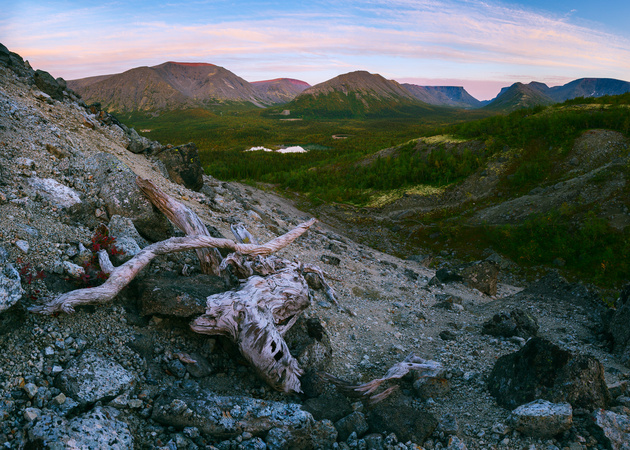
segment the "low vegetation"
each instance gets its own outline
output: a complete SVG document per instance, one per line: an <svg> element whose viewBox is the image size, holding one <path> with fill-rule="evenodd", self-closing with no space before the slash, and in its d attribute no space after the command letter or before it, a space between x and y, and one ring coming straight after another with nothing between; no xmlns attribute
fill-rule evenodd
<svg viewBox="0 0 630 450"><path fill-rule="evenodd" d="M452 111L422 118L318 118L282 116L279 109L210 112L203 109L166 113L156 117L130 116L120 118L137 129L151 129L145 134L151 138L175 144L194 141L200 149L202 161L207 173L220 179L268 183L278 188L301 193L311 207L325 203L335 202L364 207L381 207L406 195L436 195L483 170L491 159L504 158L509 161L494 194L473 206L463 201L461 209L438 210L415 219L423 224L422 231L404 232L404 239L423 247L451 248L468 257L480 257L482 249L490 247L525 266L554 265L600 285L617 285L627 277L630 252L630 230L613 229L604 217L587 207L563 209L531 216L524 222L497 227L467 225L467 219L474 210L526 194L534 188L557 183L568 175L558 168L567 160L577 138L589 129L608 129L630 136L630 93L619 96L570 100L562 104L516 111L507 115L494 115L481 111ZM299 144L311 151L301 154L283 154L243 151L253 146L279 147ZM441 230L440 239L433 238L436 229Z"/></svg>

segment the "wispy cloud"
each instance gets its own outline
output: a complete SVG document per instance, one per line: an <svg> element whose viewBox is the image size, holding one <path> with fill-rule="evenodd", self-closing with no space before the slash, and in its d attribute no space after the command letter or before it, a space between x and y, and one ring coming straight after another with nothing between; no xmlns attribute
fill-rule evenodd
<svg viewBox="0 0 630 450"><path fill-rule="evenodd" d="M272 9L251 3L245 12L218 10L216 2L196 2L197 14L191 10L190 4L158 4L142 13L121 12L116 3L56 12L41 8L0 20L0 41L22 54L35 65L68 78L92 75L105 72L111 73L140 65L158 64L166 60L194 60L233 65L226 67L242 76L244 72L255 79L312 73L308 82L324 81L324 77L339 74L339 69L364 69L386 73L392 77L454 78L477 80L490 77L506 79L515 74L531 74L541 80L554 77L606 76L624 79L630 71L630 43L628 39L571 21L571 16L556 16L492 1L462 0L357 0L348 2L320 1L300 9ZM270 73L275 69L289 70L283 73Z"/></svg>

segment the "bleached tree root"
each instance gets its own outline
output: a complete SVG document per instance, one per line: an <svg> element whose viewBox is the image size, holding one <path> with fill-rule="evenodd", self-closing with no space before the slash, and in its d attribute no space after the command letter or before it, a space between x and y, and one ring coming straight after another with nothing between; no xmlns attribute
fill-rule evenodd
<svg viewBox="0 0 630 450"><path fill-rule="evenodd" d="M360 385L355 385L335 377L329 374L323 374L324 378L334 384L339 391L350 397L354 397L366 401L371 405L375 404L383 400L393 393L399 386L393 386L378 394L374 394L377 389L385 382L389 380L402 378L411 371L417 372L417 376L431 378L436 377L443 370L443 366L439 362L428 360L418 357L411 353L401 362L397 363L389 369L385 376Z"/></svg>
<svg viewBox="0 0 630 450"><path fill-rule="evenodd" d="M288 392L301 392L299 377L304 372L299 368L297 360L291 355L282 335L291 327L301 312L310 305L308 285L295 266L286 268L268 277L251 276L240 290L221 293L208 297L206 313L193 321L190 326L195 332L212 335L224 335L229 337L236 343L244 357L254 366L261 377L270 385L276 389Z"/></svg>

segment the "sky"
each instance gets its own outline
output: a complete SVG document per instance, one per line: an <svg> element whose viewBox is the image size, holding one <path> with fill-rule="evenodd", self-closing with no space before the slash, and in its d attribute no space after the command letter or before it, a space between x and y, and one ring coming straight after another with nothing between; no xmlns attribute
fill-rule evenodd
<svg viewBox="0 0 630 450"><path fill-rule="evenodd" d="M492 99L504 87L516 82L540 81L554 87L582 77L615 78L630 81L630 2L626 0L536 0L519 2L487 0L336 0L303 1L151 0L103 0L99 1L53 0L0 0L0 43L29 61L32 66L68 80L98 75L120 73L139 66L154 66L167 61L212 63L224 67L250 82L283 77L303 80L313 85L354 70L366 70L397 81L425 85L463 85L469 93L480 100Z"/></svg>

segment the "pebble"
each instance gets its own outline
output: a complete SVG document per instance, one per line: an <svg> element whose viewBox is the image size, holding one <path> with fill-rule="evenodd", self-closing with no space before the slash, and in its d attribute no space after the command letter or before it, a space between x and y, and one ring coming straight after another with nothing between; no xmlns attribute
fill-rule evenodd
<svg viewBox="0 0 630 450"><path fill-rule="evenodd" d="M28 253L30 248L29 244L27 241L23 240L17 240L15 243L16 247L22 251L24 253Z"/></svg>
<svg viewBox="0 0 630 450"><path fill-rule="evenodd" d="M24 417L28 422L32 422L40 418L41 416L41 410L37 408L26 408L24 411Z"/></svg>

